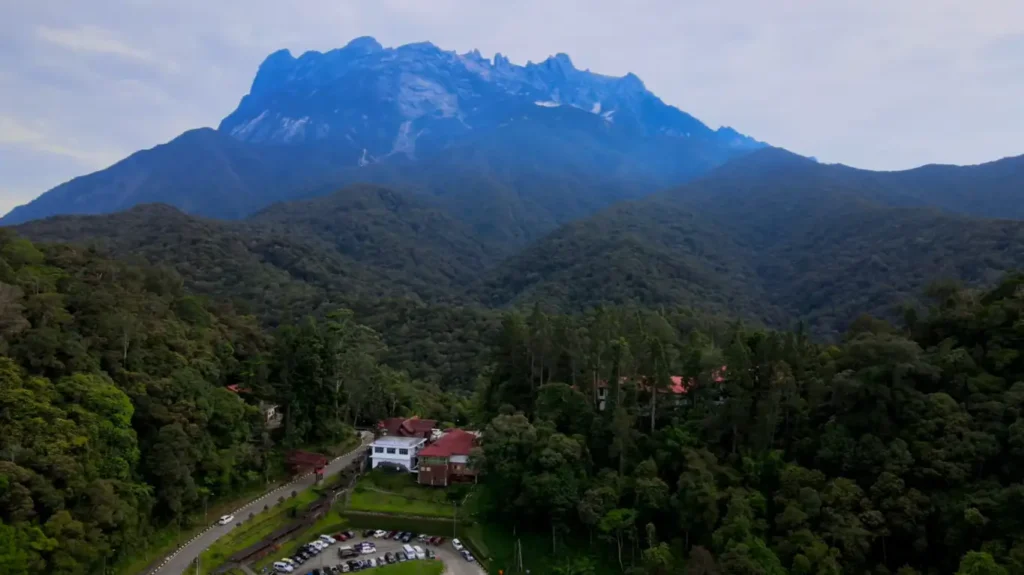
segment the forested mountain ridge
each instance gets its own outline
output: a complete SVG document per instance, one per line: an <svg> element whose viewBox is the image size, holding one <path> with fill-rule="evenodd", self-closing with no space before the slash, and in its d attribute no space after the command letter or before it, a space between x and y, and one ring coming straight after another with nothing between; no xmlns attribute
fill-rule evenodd
<svg viewBox="0 0 1024 575"><path fill-rule="evenodd" d="M913 305L932 281L953 280L988 286L1006 272L1024 266L1024 222L973 218L928 208L921 198L906 193L903 174L896 184L877 175L868 183L845 167L820 164L782 150L768 148L732 162L684 186L632 202L623 203L561 229L487 273L471 292L482 301L495 305L542 303L556 309L581 310L601 302L646 305L682 304L720 313L723 309L782 328L803 320L816 334L835 337L861 312L896 318L904 305Z"/></svg>

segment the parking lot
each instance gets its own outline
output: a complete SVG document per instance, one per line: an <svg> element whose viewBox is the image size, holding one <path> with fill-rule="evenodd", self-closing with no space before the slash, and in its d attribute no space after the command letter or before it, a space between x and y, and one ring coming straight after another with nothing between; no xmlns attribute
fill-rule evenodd
<svg viewBox="0 0 1024 575"><path fill-rule="evenodd" d="M362 531L354 531L355 537L346 541L339 541L297 567L290 575L306 575L319 568L339 566L353 559L362 559L379 558L388 553L396 554L402 551L406 543L392 538L364 537ZM431 550L445 566L445 575L485 575L485 571L475 561L469 562L453 547L451 539L446 539L441 545L431 545L413 538L408 545L421 547L425 550ZM340 558L338 552L344 546L350 546L356 549L364 542L372 542L377 549L369 554L363 553L356 557ZM372 574L374 568L362 570Z"/></svg>

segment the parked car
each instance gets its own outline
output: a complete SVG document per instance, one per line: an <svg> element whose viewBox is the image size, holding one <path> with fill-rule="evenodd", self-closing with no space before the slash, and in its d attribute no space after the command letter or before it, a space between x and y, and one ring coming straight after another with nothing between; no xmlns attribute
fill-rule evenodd
<svg viewBox="0 0 1024 575"><path fill-rule="evenodd" d="M321 534L319 537L321 541L322 541L330 545L337 543L336 539L330 535L326 534Z"/></svg>
<svg viewBox="0 0 1024 575"><path fill-rule="evenodd" d="M286 557L287 558L283 558L279 561L289 564L293 567L297 566L297 562L296 562L291 559Z"/></svg>
<svg viewBox="0 0 1024 575"><path fill-rule="evenodd" d="M363 531L362 535L365 539L373 535L374 531L375 530L369 529Z"/></svg>
<svg viewBox="0 0 1024 575"><path fill-rule="evenodd" d="M343 532L338 532L333 535L333 536L337 541L342 542L346 541L349 537Z"/></svg>
<svg viewBox="0 0 1024 575"><path fill-rule="evenodd" d="M291 557L291 561L297 564L302 564L307 560L298 554L297 554Z"/></svg>
<svg viewBox="0 0 1024 575"><path fill-rule="evenodd" d="M408 543L413 539L414 535L410 532L406 532L402 538L401 541L404 543Z"/></svg>
<svg viewBox="0 0 1024 575"><path fill-rule="evenodd" d="M386 562L386 563L391 564L395 563L395 558L393 553L389 552L387 552L384 557Z"/></svg>
<svg viewBox="0 0 1024 575"><path fill-rule="evenodd" d="M396 540L396 541L401 539L404 534L404 532L400 531L392 531L393 535L390 536L391 539Z"/></svg>
<svg viewBox="0 0 1024 575"><path fill-rule="evenodd" d="M403 552L399 550L396 554L396 560L399 562L404 562L408 560L408 559L407 555Z"/></svg>
<svg viewBox="0 0 1024 575"><path fill-rule="evenodd" d="M425 559L426 555L424 550L421 546L417 545L413 547L413 548L418 559Z"/></svg>
<svg viewBox="0 0 1024 575"><path fill-rule="evenodd" d="M461 553L464 559L469 562L473 562L476 560L468 550L462 550Z"/></svg>
<svg viewBox="0 0 1024 575"><path fill-rule="evenodd" d="M369 542L364 542L361 547L361 553L366 554L375 553L376 549L375 545Z"/></svg>
<svg viewBox="0 0 1024 575"><path fill-rule="evenodd" d="M358 571L362 568L359 562L355 560L351 560L347 563L348 567L349 565L350 571Z"/></svg>
<svg viewBox="0 0 1024 575"><path fill-rule="evenodd" d="M314 570L310 572L310 575L322 575L321 571L319 568L312 569Z"/></svg>
<svg viewBox="0 0 1024 575"><path fill-rule="evenodd" d="M343 573L347 573L351 571L351 567L346 563L344 563L340 565L340 571Z"/></svg>
<svg viewBox="0 0 1024 575"><path fill-rule="evenodd" d="M355 533L353 531L349 530L342 533L349 539L353 539L355 537Z"/></svg>
<svg viewBox="0 0 1024 575"><path fill-rule="evenodd" d="M221 525L226 525L234 521L234 516L230 514L226 515L222 515L218 520L218 524Z"/></svg>
<svg viewBox="0 0 1024 575"><path fill-rule="evenodd" d="M385 537L388 539L394 539L398 532L393 530L387 533Z"/></svg>
<svg viewBox="0 0 1024 575"><path fill-rule="evenodd" d="M426 549L426 557L429 559L435 559L436 557L436 553L431 549Z"/></svg>
<svg viewBox="0 0 1024 575"><path fill-rule="evenodd" d="M453 548L460 552L463 551L464 547L460 540L456 538L452 540L452 544Z"/></svg>
<svg viewBox="0 0 1024 575"><path fill-rule="evenodd" d="M436 545L442 545L446 540L446 538L442 536L440 536L436 538Z"/></svg>
<svg viewBox="0 0 1024 575"><path fill-rule="evenodd" d="M382 530L378 530L374 532L374 537L381 538L385 537L388 533Z"/></svg>
<svg viewBox="0 0 1024 575"><path fill-rule="evenodd" d="M278 561L273 563L273 567L280 573L290 573L294 571L293 567L287 563L282 561Z"/></svg>

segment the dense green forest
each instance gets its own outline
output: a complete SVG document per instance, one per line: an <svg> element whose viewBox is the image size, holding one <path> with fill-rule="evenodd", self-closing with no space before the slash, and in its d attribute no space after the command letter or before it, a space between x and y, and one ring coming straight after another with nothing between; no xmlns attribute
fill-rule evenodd
<svg viewBox="0 0 1024 575"><path fill-rule="evenodd" d="M863 312L894 321L936 280L955 279L973 287L990 286L1008 271L1024 267L1024 226L1020 221L983 219L939 211L924 204L920 187L935 180L936 169L885 175L820 164L779 149L766 149L734 161L682 187L610 207L590 217L566 224L527 246L511 224L497 236L481 230L495 214L443 209L423 189L416 193L363 185L352 186L321 197L272 205L244 221L216 221L189 216L165 205L148 205L105 216L62 216L18 226L18 231L33 240L70 242L95 246L117 257L132 257L175 268L193 292L228 301L272 327L340 306L354 308L384 299L435 308L438 315L449 316L472 308L542 307L574 314L598 305L685 307L718 317L740 318L778 329L794 329L800 321L815 338L837 341L853 320ZM949 190L963 190L965 173L981 182L1003 182L993 193L1013 186L1013 162L1000 162L968 170L956 168ZM390 339L403 325L373 324L403 356L414 355L403 341ZM476 186L460 191L454 182L445 194L470 193Z"/></svg>
<svg viewBox="0 0 1024 575"><path fill-rule="evenodd" d="M0 574L81 574L97 572L144 547L156 528L191 522L191 514L213 500L266 483L283 448L339 443L352 436L351 426L396 414L419 413L446 421L464 422L466 407L431 384L417 382L380 362L387 351L376 331L355 322L351 312L342 309L266 332L253 318L187 293L179 276L171 270L116 262L91 251L57 244L37 246L4 230L0 235L0 539ZM281 429L271 434L265 423L261 402L279 404L286 415ZM243 397L226 389L233 384L251 392Z"/></svg>
<svg viewBox="0 0 1024 575"><path fill-rule="evenodd" d="M523 530L550 529L551 555L569 557L564 551L592 540L622 570L631 573L743 574L934 573L991 574L1024 573L1024 484L1020 483L1024 456L1024 276L1017 275L987 293L939 285L930 290L929 312L908 311L900 327L863 315L836 345L817 344L801 332L767 332L738 324L711 331L663 313L600 309L575 318L534 312L506 315L492 351L493 365L477 397L478 414L490 420L475 460L485 472L492 517ZM690 389L683 396L667 393L670 375L684 375ZM611 382L606 409L594 410L597 382ZM565 572L585 573L594 569L593 561L560 566Z"/></svg>

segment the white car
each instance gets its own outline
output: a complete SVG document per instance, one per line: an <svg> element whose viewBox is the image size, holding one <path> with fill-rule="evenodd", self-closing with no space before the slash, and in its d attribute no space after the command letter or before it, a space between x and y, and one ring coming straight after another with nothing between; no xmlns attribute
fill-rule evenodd
<svg viewBox="0 0 1024 575"><path fill-rule="evenodd" d="M374 532L374 537L381 538L385 537L388 533L382 530L378 530Z"/></svg>
<svg viewBox="0 0 1024 575"><path fill-rule="evenodd" d="M273 564L273 566L278 572L283 573L290 573L294 571L294 568L290 565L286 563L278 561Z"/></svg>
<svg viewBox="0 0 1024 575"><path fill-rule="evenodd" d="M426 555L424 550L421 546L417 545L413 547L417 559L425 559Z"/></svg>
<svg viewBox="0 0 1024 575"><path fill-rule="evenodd" d="M461 552L464 548L464 547L460 540L456 538L452 540L452 545L456 550Z"/></svg>
<svg viewBox="0 0 1024 575"><path fill-rule="evenodd" d="M375 558L370 558L369 560L368 558L369 565L372 569L372 567L377 567L377 562Z"/></svg>
<svg viewBox="0 0 1024 575"><path fill-rule="evenodd" d="M220 525L226 525L234 521L234 516L229 514L230 515L225 515L220 517L218 521L219 526Z"/></svg>
<svg viewBox="0 0 1024 575"><path fill-rule="evenodd" d="M322 551L328 547L327 543L323 541L318 539L319 540L314 540L310 542L310 546L311 545Z"/></svg>
<svg viewBox="0 0 1024 575"><path fill-rule="evenodd" d="M337 542L336 539L329 535L325 534L321 534L320 536L320 540L328 544L329 545L333 544Z"/></svg>
<svg viewBox="0 0 1024 575"><path fill-rule="evenodd" d="M361 547L361 554L370 554L376 552L376 548L373 544L368 542L364 542Z"/></svg>

